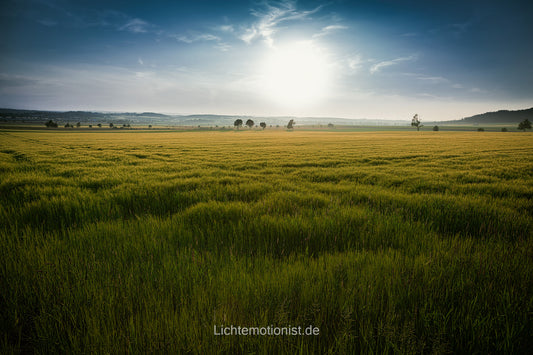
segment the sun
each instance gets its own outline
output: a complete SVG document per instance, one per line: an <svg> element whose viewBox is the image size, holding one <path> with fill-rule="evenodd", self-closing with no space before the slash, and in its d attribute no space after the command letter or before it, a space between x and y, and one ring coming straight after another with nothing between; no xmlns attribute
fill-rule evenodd
<svg viewBox="0 0 533 355"><path fill-rule="evenodd" d="M268 56L266 57L262 66L262 88L264 95L272 101L281 106L293 108L300 108L314 104L324 99L328 89L328 84L330 75L329 68L324 52L310 42L294 42L283 46L272 48Z"/></svg>

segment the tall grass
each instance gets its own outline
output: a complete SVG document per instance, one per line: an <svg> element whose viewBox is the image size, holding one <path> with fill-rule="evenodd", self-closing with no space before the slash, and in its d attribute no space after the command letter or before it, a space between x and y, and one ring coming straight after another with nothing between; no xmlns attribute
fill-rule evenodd
<svg viewBox="0 0 533 355"><path fill-rule="evenodd" d="M533 296L532 188L531 134L515 134L447 132L263 132L121 132L101 134L96 132L0 131L0 345L5 352L129 353L150 352L195 353L526 353L531 347ZM214 336L213 326L318 326L319 336Z"/></svg>

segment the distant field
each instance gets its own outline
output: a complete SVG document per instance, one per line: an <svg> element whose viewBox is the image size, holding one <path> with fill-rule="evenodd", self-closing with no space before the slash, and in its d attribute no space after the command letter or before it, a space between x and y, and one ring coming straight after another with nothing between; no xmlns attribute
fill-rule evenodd
<svg viewBox="0 0 533 355"><path fill-rule="evenodd" d="M281 353L525 353L533 347L533 134L509 132L361 132L277 130L243 131L170 132L134 131L0 130L0 352L47 353ZM319 336L214 336L214 327L231 325L253 327L319 327Z"/></svg>

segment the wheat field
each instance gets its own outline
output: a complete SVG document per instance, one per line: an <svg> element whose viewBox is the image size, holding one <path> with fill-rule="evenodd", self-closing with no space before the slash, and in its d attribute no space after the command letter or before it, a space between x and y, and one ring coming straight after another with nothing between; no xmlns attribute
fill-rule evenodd
<svg viewBox="0 0 533 355"><path fill-rule="evenodd" d="M156 131L10 130L0 130L0 347L7 353L265 353L526 353L533 345L533 161L533 135L529 133L478 132L433 132L229 131ZM274 336L215 335L213 328L230 325L248 327L319 327L320 335Z"/></svg>

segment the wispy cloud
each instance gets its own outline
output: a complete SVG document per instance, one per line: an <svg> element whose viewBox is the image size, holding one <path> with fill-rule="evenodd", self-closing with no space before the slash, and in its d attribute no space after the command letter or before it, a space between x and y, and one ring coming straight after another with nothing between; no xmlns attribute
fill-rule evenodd
<svg viewBox="0 0 533 355"><path fill-rule="evenodd" d="M274 5L267 1L263 3L264 10L251 9L252 15L258 18L258 21L254 23L249 27L244 29L244 33L241 34L239 38L248 44L249 44L258 39L262 39L270 46L272 46L274 42L274 35L279 30L278 26L283 22L307 19L313 14L319 11L322 7L322 5L317 7L312 10L304 11L297 10L295 1L285 1L279 2Z"/></svg>
<svg viewBox="0 0 533 355"><path fill-rule="evenodd" d="M208 33L198 33L200 34L176 35L169 35L169 37L174 38L178 41L183 43L190 44L197 42L215 42L214 48L224 52L231 50L231 45L223 41L221 37Z"/></svg>
<svg viewBox="0 0 533 355"><path fill-rule="evenodd" d="M451 82L447 79L441 76L428 76L424 75L414 74L415 78L424 82L425 82L433 84L441 84L447 83Z"/></svg>
<svg viewBox="0 0 533 355"><path fill-rule="evenodd" d="M129 20L125 24L119 27L119 30L124 31L128 31L134 33L144 33L148 32L148 29L151 25L147 22L138 18L133 18Z"/></svg>
<svg viewBox="0 0 533 355"><path fill-rule="evenodd" d="M235 32L234 31L234 29L233 25L222 25L217 28L217 30L224 32L231 33Z"/></svg>
<svg viewBox="0 0 533 355"><path fill-rule="evenodd" d="M152 32L157 33L157 26L137 17L133 17L123 12L110 9L90 11L79 8L75 5L68 2L48 1L37 1L42 7L39 11L47 14L46 17L40 17L38 10L34 12L29 12L28 16L42 25L49 27L57 26L67 28L83 28L83 29L100 27L107 28L112 28L119 31L125 31L136 34Z"/></svg>
<svg viewBox="0 0 533 355"><path fill-rule="evenodd" d="M317 38L325 36L337 31L342 30L348 29L348 27L343 25L328 25L330 26L323 27L320 32L317 33L313 35L313 38Z"/></svg>
<svg viewBox="0 0 533 355"><path fill-rule="evenodd" d="M219 50L223 52L227 52L228 51L232 48L230 44L223 42L219 41L214 47Z"/></svg>
<svg viewBox="0 0 533 355"><path fill-rule="evenodd" d="M360 70L364 65L365 60L363 58L360 54L353 54L339 59L336 64L337 64L340 70L349 75L352 75L360 71Z"/></svg>
<svg viewBox="0 0 533 355"><path fill-rule="evenodd" d="M184 35L180 35L172 36L178 40L178 41L190 44L191 43L201 41L220 41L221 39L217 36L207 33L203 33L205 34Z"/></svg>
<svg viewBox="0 0 533 355"><path fill-rule="evenodd" d="M400 57L392 60L384 61L378 63L371 66L370 71L371 75L381 71L384 68L398 64L402 62L406 62L413 61L417 59L417 55L413 55L405 57Z"/></svg>

